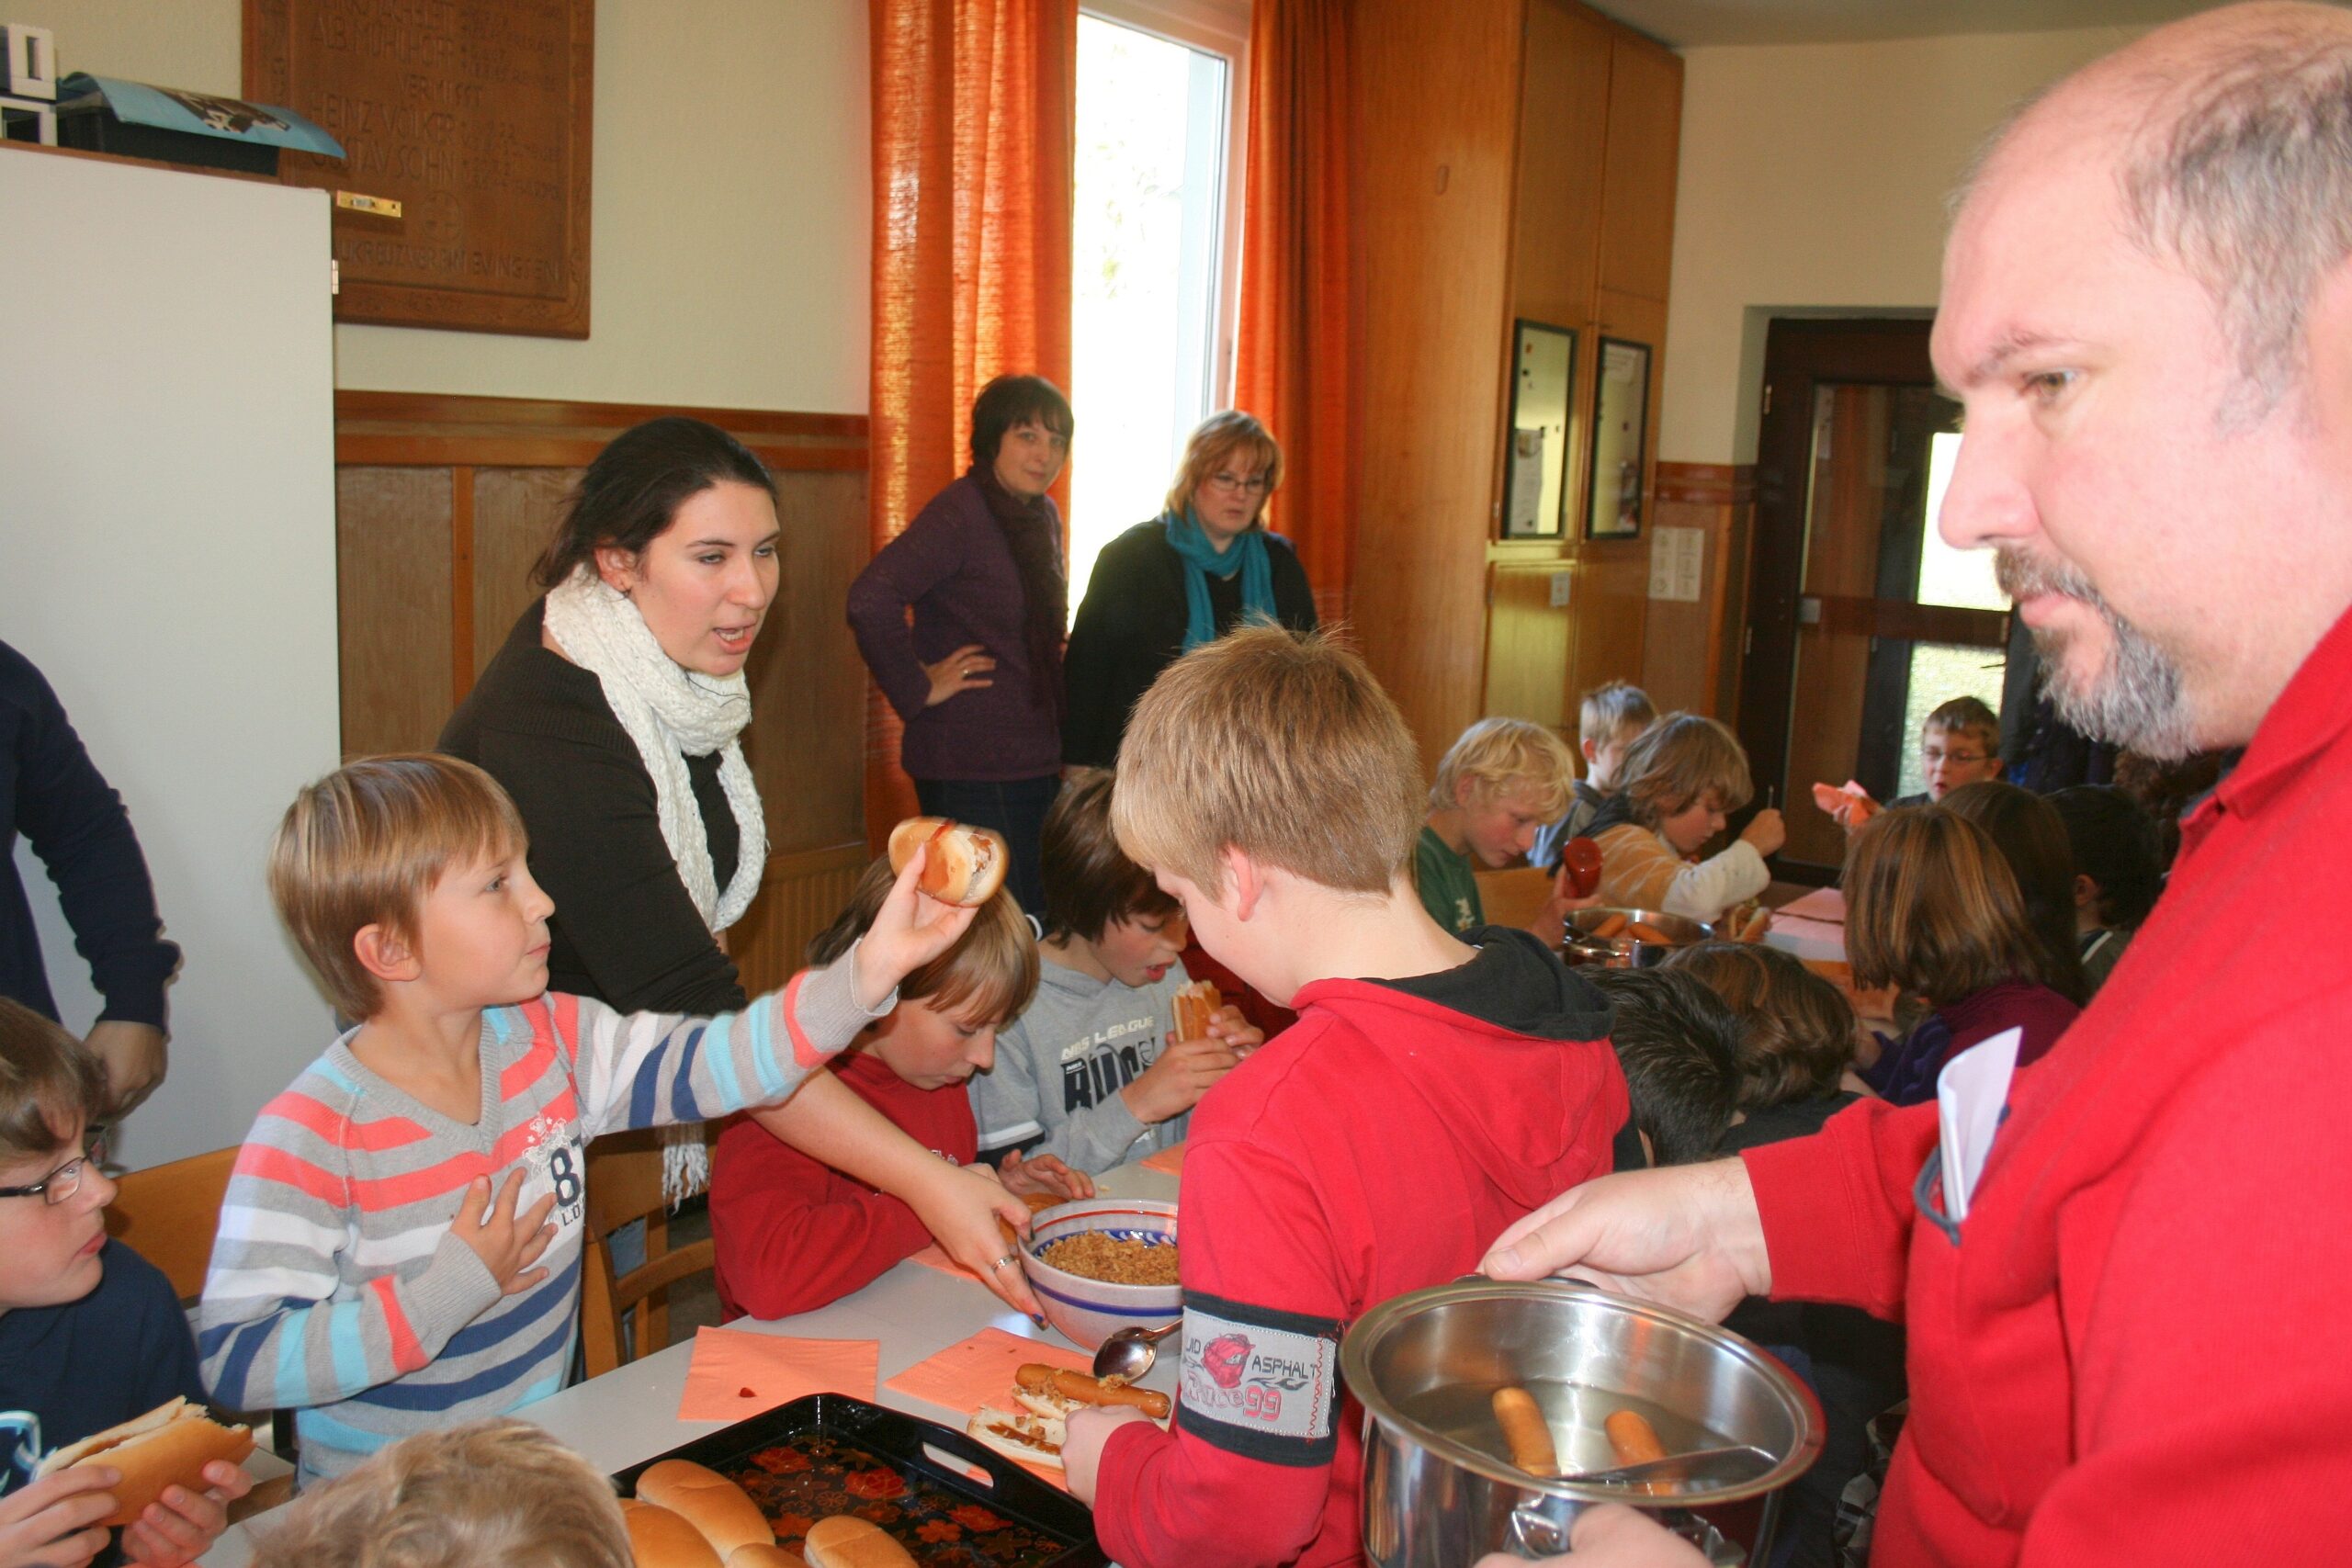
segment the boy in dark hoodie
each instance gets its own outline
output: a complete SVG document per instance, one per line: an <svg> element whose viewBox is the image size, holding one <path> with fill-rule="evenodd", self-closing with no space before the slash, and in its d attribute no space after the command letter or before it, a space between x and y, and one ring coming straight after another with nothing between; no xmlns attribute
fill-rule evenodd
<svg viewBox="0 0 2352 1568"><path fill-rule="evenodd" d="M1469 1272L1493 1224L1527 1212L1559 1184L1609 1170L1629 1107L1602 998L1526 932L1487 926L1456 940L1427 915L1409 874L1425 801L1416 745L1400 715L1359 659L1319 638L1256 626L1196 649L1167 669L1135 710L1121 749L1112 821L1123 849L1179 899L1206 951L1300 1020L1239 1064L1194 1109L1182 1179L1184 1323L1179 1410L1168 1432L1131 1412L1078 1411L1064 1450L1072 1493L1093 1506L1100 1543L1126 1568L1360 1562L1361 1412L1337 1371L1346 1325L1382 1300Z"/></svg>

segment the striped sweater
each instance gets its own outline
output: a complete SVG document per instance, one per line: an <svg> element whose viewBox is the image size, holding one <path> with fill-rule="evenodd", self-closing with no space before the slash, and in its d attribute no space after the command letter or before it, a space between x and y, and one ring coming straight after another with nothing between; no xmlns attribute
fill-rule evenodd
<svg viewBox="0 0 2352 1568"><path fill-rule="evenodd" d="M236 1409L296 1408L303 1481L338 1474L397 1438L506 1412L559 1390L570 1367L579 1309L586 1144L608 1131L703 1120L784 1098L871 1019L855 1002L849 954L737 1012L707 1019L616 1011L594 1000L553 992L521 1006L485 1010L481 1031L482 1105L477 1125L459 1125L394 1088L357 1061L347 1034L262 1111L234 1166L198 1320L204 1379L220 1404ZM524 1172L521 1211L552 1192L555 1237L540 1260L548 1279L521 1293L505 1296L478 1255L449 1230L469 1184L487 1175L495 1192L511 1171Z"/></svg>

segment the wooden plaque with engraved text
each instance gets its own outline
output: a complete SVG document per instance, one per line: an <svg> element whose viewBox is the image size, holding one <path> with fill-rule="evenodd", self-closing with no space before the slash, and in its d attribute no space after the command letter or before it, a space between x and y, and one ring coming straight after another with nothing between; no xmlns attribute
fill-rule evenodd
<svg viewBox="0 0 2352 1568"><path fill-rule="evenodd" d="M338 321L585 338L589 333L591 146L594 0L244 0L244 91L250 98L295 107L334 135L347 152L344 162L295 152L281 155L282 181L401 202L400 218L335 207L332 239L341 283L334 311Z"/></svg>

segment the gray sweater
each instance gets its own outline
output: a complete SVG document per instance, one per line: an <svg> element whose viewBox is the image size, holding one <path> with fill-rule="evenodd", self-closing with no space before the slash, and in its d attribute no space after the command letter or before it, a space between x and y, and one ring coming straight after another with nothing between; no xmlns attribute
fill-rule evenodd
<svg viewBox="0 0 2352 1568"><path fill-rule="evenodd" d="M1189 980L1180 960L1159 983L1139 989L1081 974L1041 953L1040 981L1035 999L1020 1019L999 1032L994 1066L970 1079L969 1090L982 1152L1020 1146L1029 1155L1052 1154L1076 1168L1095 1173L1179 1143L1185 1138L1190 1112L1148 1126L1132 1113L1119 1092L1155 1061L1174 1029L1172 997Z"/></svg>

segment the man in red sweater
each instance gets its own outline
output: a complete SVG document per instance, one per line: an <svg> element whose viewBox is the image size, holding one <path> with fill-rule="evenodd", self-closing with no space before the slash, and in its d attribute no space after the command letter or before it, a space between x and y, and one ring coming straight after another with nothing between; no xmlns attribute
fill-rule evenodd
<svg viewBox="0 0 2352 1568"><path fill-rule="evenodd" d="M1476 1262L1485 1236L1565 1182L1609 1171L1622 1132L1637 1151L1604 998L1527 932L1487 926L1455 937L1430 918L1408 877L1425 801L1416 746L1399 714L1360 660L1332 646L1265 626L1237 631L1170 665L1136 706L1124 739L1111 816L1123 850L1181 901L1204 948L1300 1020L1215 1084L1193 1112L1181 1194L1184 1315L1180 1404L1169 1432L1131 1411L1074 1413L1064 1451L1072 1493L1093 1506L1100 1542L1125 1568L1335 1567L1361 1562L1362 1408L1338 1379L1338 1346L1347 1325L1385 1298L1460 1277Z"/></svg>
<svg viewBox="0 0 2352 1568"><path fill-rule="evenodd" d="M1504 1278L1566 1270L1716 1317L1748 1292L1849 1303L1908 1321L1912 1409L1881 1505L1871 1562L1881 1567L2337 1562L2352 1551L2352 1358L2343 1351L2352 1145L2342 1131L2352 990L2333 894L2352 883L2352 15L2285 5L2227 8L2162 29L2071 79L2022 112L1976 174L1950 240L1933 354L1966 409L1965 437L1939 525L1954 546L1993 546L2069 725L2158 757L2245 745L2244 761L2189 821L2168 891L2093 1005L2048 1056L2007 1083L2007 1116L1972 1187L1939 1155L1938 1107L1856 1106L1817 1135L1710 1165L1612 1179L1570 1191L1503 1234L1485 1267ZM1579 1520L1575 1568L1695 1562L1682 1544L1621 1509Z"/></svg>

